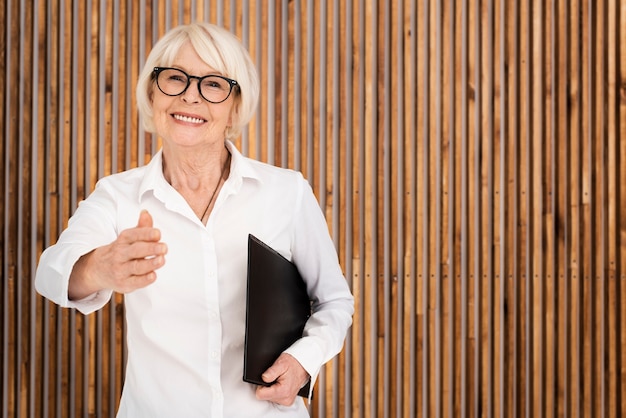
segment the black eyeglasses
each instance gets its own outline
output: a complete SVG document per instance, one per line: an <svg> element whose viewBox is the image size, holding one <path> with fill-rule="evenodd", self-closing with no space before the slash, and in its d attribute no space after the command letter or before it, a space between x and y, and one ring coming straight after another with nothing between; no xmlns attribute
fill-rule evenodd
<svg viewBox="0 0 626 418"><path fill-rule="evenodd" d="M155 78L160 91L169 96L177 96L183 94L187 89L191 83L191 79L196 79L200 95L209 102L219 104L228 98L235 87L239 88L238 81L219 75L209 75L201 77L190 75L180 69L168 67L154 67L153 72L153 78Z"/></svg>

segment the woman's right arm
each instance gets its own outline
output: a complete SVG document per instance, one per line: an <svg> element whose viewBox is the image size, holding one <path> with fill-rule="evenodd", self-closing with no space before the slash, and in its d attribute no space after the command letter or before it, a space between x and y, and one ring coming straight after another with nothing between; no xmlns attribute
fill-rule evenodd
<svg viewBox="0 0 626 418"><path fill-rule="evenodd" d="M118 233L117 224L119 198L110 187L105 186L97 187L94 192L81 203L69 222L68 226L59 237L57 243L47 248L41 255L35 277L35 287L40 294L60 306L75 308L85 314L90 313L103 307L109 300L113 291L128 292L153 282L155 277L154 270L163 265L166 246L160 242L160 232L152 226L151 216L146 212L140 212L138 207L135 216L139 216L139 222L134 226Z"/></svg>

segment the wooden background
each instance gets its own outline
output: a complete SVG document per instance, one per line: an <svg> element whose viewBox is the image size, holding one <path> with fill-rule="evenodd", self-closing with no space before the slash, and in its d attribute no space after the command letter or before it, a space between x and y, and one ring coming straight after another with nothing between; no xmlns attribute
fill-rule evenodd
<svg viewBox="0 0 626 418"><path fill-rule="evenodd" d="M299 170L309 179L325 211L345 273L356 298L356 314L344 351L323 370L310 411L317 417L626 417L626 0L358 0L350 1L2 0L0 8L0 147L1 289L1 417L113 417L123 382L123 300L119 297L99 313L87 316L58 308L33 293L33 276L41 250L55 241L74 209L101 176L144 164L159 146L158 139L145 134L138 124L133 92L136 78L153 41L175 24L201 19L221 24L235 32L249 48L262 76L262 99L257 117L237 143L246 155Z"/></svg>

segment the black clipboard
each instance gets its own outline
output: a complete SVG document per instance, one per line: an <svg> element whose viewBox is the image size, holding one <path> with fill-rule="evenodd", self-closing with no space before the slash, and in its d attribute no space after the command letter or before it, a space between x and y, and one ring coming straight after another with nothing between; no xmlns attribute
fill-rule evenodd
<svg viewBox="0 0 626 418"><path fill-rule="evenodd" d="M295 265L273 249L251 234L248 238L248 258L245 341L244 348L244 366L243 381L264 386L272 385L262 381L261 375L271 366L281 353L301 337L306 322L311 314L310 302L305 284ZM298 396L309 397L310 382L299 390Z"/></svg>

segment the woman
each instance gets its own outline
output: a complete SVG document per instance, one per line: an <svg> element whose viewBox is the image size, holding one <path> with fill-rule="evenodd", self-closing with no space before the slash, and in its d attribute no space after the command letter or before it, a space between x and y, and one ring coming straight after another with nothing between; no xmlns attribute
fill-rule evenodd
<svg viewBox="0 0 626 418"><path fill-rule="evenodd" d="M57 243L42 253L36 276L36 290L63 307L73 307L86 314L105 306L113 292L125 293L128 363L118 417L235 417L308 416L304 401L295 394L311 379L313 384L321 366L340 351L353 315L353 299L339 265L325 220L311 189L300 173L272 166L243 157L231 142L251 119L257 105L259 93L258 75L246 50L230 32L209 24L192 24L174 28L155 44L138 79L137 96L139 113L147 131L158 133L163 145L148 165L100 179L93 193L81 203ZM275 383L267 387L258 387L242 381L248 234L253 234L294 262L306 281L313 309L302 338L288 348L264 374L263 380Z"/></svg>

